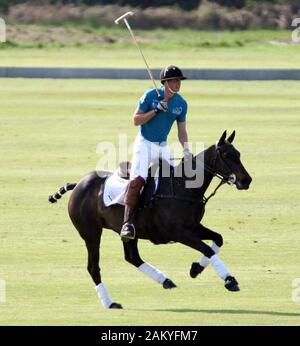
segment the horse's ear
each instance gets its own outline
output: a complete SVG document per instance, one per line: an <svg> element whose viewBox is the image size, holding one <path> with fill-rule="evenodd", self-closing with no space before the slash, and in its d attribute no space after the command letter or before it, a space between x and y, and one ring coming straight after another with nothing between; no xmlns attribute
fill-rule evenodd
<svg viewBox="0 0 300 346"><path fill-rule="evenodd" d="M218 142L218 146L221 146L224 142L226 138L227 132L226 134L226 130L225 130L220 138Z"/></svg>
<svg viewBox="0 0 300 346"><path fill-rule="evenodd" d="M228 137L227 141L230 143L232 143L235 137L235 129L229 137Z"/></svg>

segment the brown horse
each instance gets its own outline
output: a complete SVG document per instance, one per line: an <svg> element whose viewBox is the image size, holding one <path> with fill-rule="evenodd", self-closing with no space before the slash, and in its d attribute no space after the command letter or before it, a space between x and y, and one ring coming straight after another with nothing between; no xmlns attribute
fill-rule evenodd
<svg viewBox="0 0 300 346"><path fill-rule="evenodd" d="M194 278L210 263L218 274L225 282L226 289L237 292L239 288L237 281L229 272L217 254L224 241L221 235L203 226L200 222L204 214L207 199L203 196L214 176L221 179L219 186L225 183L232 183L240 190L247 190L252 180L240 160L240 154L232 144L235 135L234 131L227 139L225 130L218 142L194 157L190 158L192 166L197 168L198 163L204 169L202 186L195 188L187 188L187 183L190 179L184 174L175 174L182 170L187 163L184 159L172 170L169 177L160 177L158 186L154 194L154 178L149 177L141 197L140 207L135 216L135 224L137 232L137 238L123 243L124 248L125 260L132 264L166 288L177 287L174 283L156 268L141 259L138 249L138 239L147 239L156 244L164 244L170 242L178 242L197 250L203 254L202 261L193 263L189 275ZM68 209L71 220L86 244L88 255L88 264L87 268L96 286L96 290L105 308L122 308L121 305L111 300L110 296L101 279L99 263L100 255L100 241L103 228L110 229L119 234L123 220L124 206L118 204L106 207L103 201L103 193L106 180L113 173L101 171L94 171L87 175L77 184L68 184L61 188L56 194L49 196L49 201L55 203L67 190L73 190L69 202ZM213 247L208 245L202 240L213 240Z"/></svg>

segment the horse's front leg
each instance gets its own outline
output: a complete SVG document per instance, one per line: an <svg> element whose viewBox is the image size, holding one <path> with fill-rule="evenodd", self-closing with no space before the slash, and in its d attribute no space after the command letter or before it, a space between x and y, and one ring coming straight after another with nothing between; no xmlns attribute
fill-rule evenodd
<svg viewBox="0 0 300 346"><path fill-rule="evenodd" d="M170 279L166 277L166 275L155 267L148 263L143 261L140 256L137 245L137 239L133 239L128 242L123 242L125 260L131 264L138 268L138 270L142 272L149 277L160 284L162 284L163 288L168 289L174 288L177 286Z"/></svg>
<svg viewBox="0 0 300 346"><path fill-rule="evenodd" d="M212 240L213 242L211 246L211 249L215 252L213 253L218 254L223 244L223 240L222 235L209 229L200 224L196 227L195 231L199 236L201 240ZM199 262L193 262L190 269L190 275L192 278L196 278L209 264L210 262L208 257L204 255L200 258Z"/></svg>
<svg viewBox="0 0 300 346"><path fill-rule="evenodd" d="M188 230L182 230L178 233L179 235L177 241L181 243L197 250L201 252L205 256L209 259L209 262L213 267L219 277L225 281L225 288L231 291L240 291L238 283L234 277L232 277L229 271L219 257L213 250L212 248L202 241L199 235L197 232Z"/></svg>

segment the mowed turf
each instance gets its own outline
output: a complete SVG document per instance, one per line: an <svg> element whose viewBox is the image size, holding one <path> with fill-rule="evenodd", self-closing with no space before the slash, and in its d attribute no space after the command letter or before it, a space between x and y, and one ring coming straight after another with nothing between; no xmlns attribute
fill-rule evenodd
<svg viewBox="0 0 300 346"><path fill-rule="evenodd" d="M224 31L220 32L195 30L157 30L149 31L137 30L133 28L138 41L143 51L149 65L153 68L161 68L168 64L173 64L187 68L299 68L299 61L300 45L292 42L292 31L286 30L279 31L263 30L236 31L232 32ZM105 67L144 68L144 63L125 26L116 26L112 28L102 28L98 29L78 27L65 28L66 32L60 27L51 26L23 25L8 25L7 42L0 44L0 66L57 66L80 67Z"/></svg>
<svg viewBox="0 0 300 346"><path fill-rule="evenodd" d="M96 294L93 283L86 269L87 259L85 245L68 218L67 210L68 194L58 204L50 205L47 200L48 195L67 182L76 182L88 172L94 169L100 157L96 152L98 143L106 141L117 144L119 134L127 134L131 142L138 129L132 125L132 115L138 98L151 83L146 81L75 80L42 80L2 79L0 84L1 158L0 181L1 186L0 203L0 278L6 282L6 302L0 302L0 325L300 325L300 303L293 301L292 283L300 274L299 188L300 180L299 140L300 82L219 82L185 81L181 90L189 103L188 127L191 143L203 141L207 147L216 141L224 129L237 130L235 144L242 154L242 160L254 180L248 191L238 191L235 187L224 186L209 203L202 223L224 235L224 244L220 256L240 283L241 292L235 293L226 291L221 280L209 266L196 280L189 277L190 264L200 258L199 252L179 244L156 246L143 240L139 242L141 257L161 270L179 286L174 290L166 290L123 260L122 242L116 234L108 230L104 230L101 246L101 259L102 277L113 299L123 305L124 310L104 310ZM175 126L169 140L176 140ZM217 184L215 180L209 191Z"/></svg>

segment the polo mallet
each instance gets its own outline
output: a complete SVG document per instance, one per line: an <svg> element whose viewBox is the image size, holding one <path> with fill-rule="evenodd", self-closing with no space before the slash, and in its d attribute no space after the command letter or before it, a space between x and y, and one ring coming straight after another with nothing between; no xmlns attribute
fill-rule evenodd
<svg viewBox="0 0 300 346"><path fill-rule="evenodd" d="M139 51L146 66L150 79L151 79L157 94L159 98L160 96L160 94L154 79L151 71L146 60L142 51L138 43L130 26L126 18L126 17L130 16L134 14L134 12L130 11L128 12L127 12L115 20L115 24L119 24L120 21L123 20L131 35L131 36L135 43Z"/></svg>

